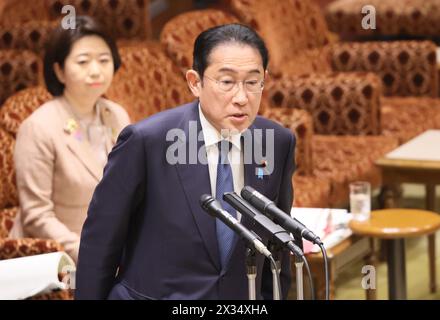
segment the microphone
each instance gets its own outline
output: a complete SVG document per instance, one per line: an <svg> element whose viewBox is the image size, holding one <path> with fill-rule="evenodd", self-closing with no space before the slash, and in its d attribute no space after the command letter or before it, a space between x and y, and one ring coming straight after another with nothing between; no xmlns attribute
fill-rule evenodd
<svg viewBox="0 0 440 320"><path fill-rule="evenodd" d="M234 192L227 192L223 194L223 199L234 208L249 217L254 221L261 227L270 233L276 240L295 254L296 256L301 257L304 255L301 249L294 243L292 238L288 232L265 216L240 197Z"/></svg>
<svg viewBox="0 0 440 320"><path fill-rule="evenodd" d="M225 210L222 207L219 201L216 200L211 196L207 194L203 194L200 198L200 204L203 209L210 215L219 219L235 232L250 245L250 246L263 255L268 258L272 258L272 254L267 248L259 239L256 235L245 227L235 218Z"/></svg>
<svg viewBox="0 0 440 320"><path fill-rule="evenodd" d="M264 214L269 217L273 219L280 225L292 233L301 235L305 239L310 241L315 244L322 244L321 239L310 230L306 226L296 219L287 214L277 207L274 202L267 198L256 190L249 186L245 186L241 192L241 196Z"/></svg>

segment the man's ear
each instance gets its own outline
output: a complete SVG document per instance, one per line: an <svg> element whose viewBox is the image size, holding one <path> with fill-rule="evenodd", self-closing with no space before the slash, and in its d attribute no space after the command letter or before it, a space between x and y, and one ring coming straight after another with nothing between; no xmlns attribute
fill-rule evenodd
<svg viewBox="0 0 440 320"><path fill-rule="evenodd" d="M64 72L59 63L54 63L53 66L54 71L56 75L56 76L60 82L64 84L65 82Z"/></svg>
<svg viewBox="0 0 440 320"><path fill-rule="evenodd" d="M196 71L191 69L186 72L186 78L188 86L191 91L195 97L199 97L201 93L202 86L200 78L197 72Z"/></svg>
<svg viewBox="0 0 440 320"><path fill-rule="evenodd" d="M264 78L263 79L266 86L270 80L270 75L268 70L265 70L264 74Z"/></svg>

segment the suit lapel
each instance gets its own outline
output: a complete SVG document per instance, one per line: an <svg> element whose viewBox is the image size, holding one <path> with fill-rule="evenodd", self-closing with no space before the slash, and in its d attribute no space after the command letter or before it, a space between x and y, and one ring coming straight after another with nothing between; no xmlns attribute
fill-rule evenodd
<svg viewBox="0 0 440 320"><path fill-rule="evenodd" d="M208 165L198 162L195 164L177 164L176 168L197 227L206 247L208 253L219 272L221 268L216 232L215 219L202 209L198 202L202 194L211 194L211 190ZM193 152L191 144L195 145L194 141L190 141L194 136L197 137L201 130L198 112L198 101L192 104L186 116L183 120L180 127L184 129L186 140L186 151ZM204 147L204 140L200 141L196 137L197 141L197 151ZM194 126L190 128L189 121L193 121ZM189 157L187 153L187 162Z"/></svg>
<svg viewBox="0 0 440 320"><path fill-rule="evenodd" d="M103 168L100 166L92 153L91 147L87 141L78 141L74 135L70 134L66 134L67 146L71 151L81 162L84 166L97 181L101 180L103 172Z"/></svg>

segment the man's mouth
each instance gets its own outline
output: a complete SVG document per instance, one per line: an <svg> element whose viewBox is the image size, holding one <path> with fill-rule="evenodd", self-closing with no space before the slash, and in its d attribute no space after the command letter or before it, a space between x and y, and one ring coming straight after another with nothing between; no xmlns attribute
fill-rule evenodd
<svg viewBox="0 0 440 320"><path fill-rule="evenodd" d="M243 113L237 113L230 115L230 117L236 120L244 120L247 116L247 114Z"/></svg>

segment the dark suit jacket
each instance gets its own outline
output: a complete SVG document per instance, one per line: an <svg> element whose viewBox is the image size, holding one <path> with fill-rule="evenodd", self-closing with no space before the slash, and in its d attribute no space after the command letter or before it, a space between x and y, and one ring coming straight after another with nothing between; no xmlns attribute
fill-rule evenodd
<svg viewBox="0 0 440 320"><path fill-rule="evenodd" d="M211 193L208 166L203 164L182 164L170 165L166 160L167 149L173 142L166 142L166 134L170 129L180 128L189 136L189 121L197 121L197 131L201 130L198 111L198 101L160 113L124 129L110 155L102 180L96 188L89 209L87 218L82 230L76 280L76 299L149 299L248 299L248 289L245 262L245 245L242 240L238 240L228 264L221 270L214 218L208 215L199 205L200 195ZM291 180L294 168L294 152L295 140L290 131L264 118L257 117L250 129L275 129L275 161L273 173L260 180L255 173L257 163L245 165L245 185L250 185L276 202L282 210L289 212L292 204L292 189ZM261 256L257 256L257 297L272 298L272 277L268 262ZM281 276L282 295L286 298L290 283L290 254L284 251ZM250 221L243 216L242 223L249 227ZM198 141L198 150L204 145L203 141Z"/></svg>

